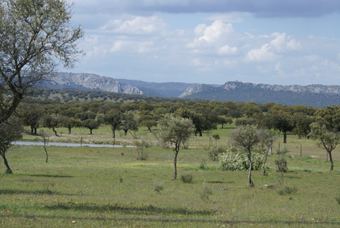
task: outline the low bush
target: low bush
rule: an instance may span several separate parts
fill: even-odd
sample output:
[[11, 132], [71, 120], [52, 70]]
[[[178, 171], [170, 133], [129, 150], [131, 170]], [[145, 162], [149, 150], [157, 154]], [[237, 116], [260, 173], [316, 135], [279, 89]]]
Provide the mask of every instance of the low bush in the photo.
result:
[[281, 195], [287, 195], [296, 193], [298, 189], [296, 188], [298, 187], [292, 186], [294, 187], [283, 186], [278, 190], [278, 194]]
[[181, 181], [184, 183], [192, 183], [193, 179], [193, 175], [191, 174], [184, 174], [186, 175], [181, 175]]

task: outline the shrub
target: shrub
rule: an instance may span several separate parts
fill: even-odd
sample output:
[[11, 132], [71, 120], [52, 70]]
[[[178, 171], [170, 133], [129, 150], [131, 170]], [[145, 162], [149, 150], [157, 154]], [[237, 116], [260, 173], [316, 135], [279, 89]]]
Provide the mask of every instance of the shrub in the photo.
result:
[[164, 182], [159, 181], [155, 181], [154, 184], [155, 189], [154, 190], [158, 192], [159, 192], [164, 189]]
[[184, 183], [192, 183], [193, 179], [193, 175], [191, 174], [184, 174], [186, 175], [181, 175], [181, 181]]
[[206, 164], [206, 159], [202, 159], [201, 162], [199, 169], [200, 167], [200, 169], [204, 169]]
[[203, 182], [202, 187], [202, 191], [200, 193], [200, 198], [204, 201], [210, 201], [209, 196], [212, 195], [212, 189], [207, 186], [205, 182]]
[[275, 163], [277, 167], [277, 171], [283, 173], [288, 171], [287, 160], [284, 158], [282, 157], [277, 160], [275, 160]]
[[[230, 152], [227, 149], [227, 153], [225, 153], [221, 154], [220, 158], [220, 162], [222, 167], [222, 170], [228, 170], [232, 171], [241, 170], [248, 170], [250, 165], [249, 164], [248, 158], [244, 155], [240, 153], [236, 153]], [[259, 170], [263, 163], [264, 157], [265, 156], [258, 153], [253, 153], [251, 154], [252, 166], [252, 170]]]
[[278, 194], [281, 195], [286, 195], [293, 194], [297, 192], [297, 188], [295, 186], [291, 187], [286, 186], [282, 186], [278, 191]]
[[208, 154], [209, 158], [213, 161], [218, 161], [219, 159], [219, 155], [220, 155], [226, 151], [226, 147], [224, 146], [220, 146], [220, 147], [212, 149], [208, 152]]

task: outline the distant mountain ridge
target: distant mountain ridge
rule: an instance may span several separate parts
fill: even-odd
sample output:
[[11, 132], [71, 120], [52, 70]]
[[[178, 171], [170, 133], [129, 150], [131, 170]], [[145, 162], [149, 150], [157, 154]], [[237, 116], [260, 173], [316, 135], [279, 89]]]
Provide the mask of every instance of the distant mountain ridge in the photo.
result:
[[109, 77], [105, 77], [93, 74], [79, 73], [80, 74], [72, 73], [54, 73], [42, 84], [48, 88], [75, 89], [85, 89], [106, 91], [111, 92], [133, 94], [144, 94], [137, 87], [129, 85], [121, 84], [119, 81]]
[[244, 83], [236, 81], [228, 82], [221, 86], [214, 86], [203, 84], [188, 88], [184, 93], [179, 96], [182, 98], [190, 98], [225, 101], [244, 102], [253, 101], [259, 103], [265, 103], [272, 102], [287, 105], [294, 105], [298, 104], [310, 106], [340, 105], [340, 86], [310, 85], [305, 86], [293, 85], [286, 86], [278, 85]]
[[253, 101], [257, 103], [265, 103], [272, 102], [285, 105], [294, 105], [298, 104], [307, 106], [322, 107], [330, 105], [340, 105], [340, 86], [336, 85], [326, 86], [328, 85], [318, 85], [314, 84], [305, 86], [295, 85], [277, 85], [246, 83], [235, 81], [226, 82], [224, 85], [216, 85], [172, 82], [160, 83], [140, 81], [141, 80], [115, 79], [109, 77], [105, 77], [94, 74], [82, 73], [66, 73], [58, 72], [53, 74], [51, 78], [45, 80], [42, 86], [46, 88], [63, 89], [92, 90], [141, 95], [152, 95], [162, 97], [177, 97], [193, 99], [214, 100], [240, 102], [244, 102]]

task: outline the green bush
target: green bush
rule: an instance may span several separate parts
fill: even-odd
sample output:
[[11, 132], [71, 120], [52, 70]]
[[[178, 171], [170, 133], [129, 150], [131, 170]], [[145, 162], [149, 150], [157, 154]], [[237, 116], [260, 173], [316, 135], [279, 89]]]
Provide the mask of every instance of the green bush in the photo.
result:
[[193, 175], [191, 174], [184, 174], [186, 175], [181, 175], [181, 181], [184, 183], [192, 183], [193, 179]]

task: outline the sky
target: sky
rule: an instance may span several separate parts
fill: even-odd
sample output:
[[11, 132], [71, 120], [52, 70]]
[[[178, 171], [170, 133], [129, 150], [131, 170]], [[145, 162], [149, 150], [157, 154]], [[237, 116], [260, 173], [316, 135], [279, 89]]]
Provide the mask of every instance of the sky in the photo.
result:
[[78, 46], [87, 54], [80, 57], [74, 68], [59, 71], [79, 73], [92, 73], [119, 79], [129, 79], [153, 82], [178, 82], [222, 85], [227, 82], [237, 80], [243, 82], [286, 85], [308, 85], [313, 84], [340, 85], [340, 0], [335, 0], [74, 0], [72, 24], [76, 26], [81, 25], [85, 34]]

